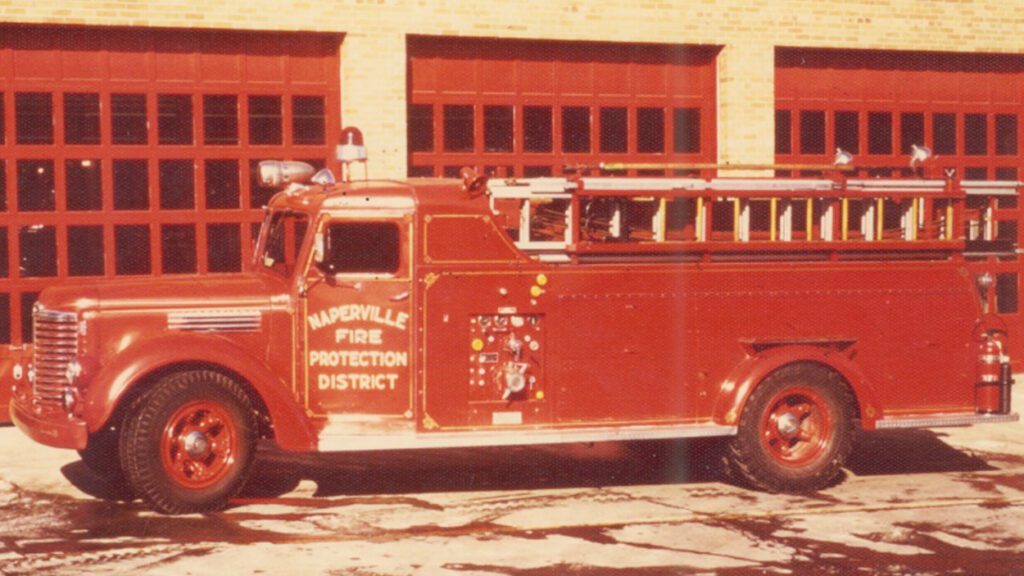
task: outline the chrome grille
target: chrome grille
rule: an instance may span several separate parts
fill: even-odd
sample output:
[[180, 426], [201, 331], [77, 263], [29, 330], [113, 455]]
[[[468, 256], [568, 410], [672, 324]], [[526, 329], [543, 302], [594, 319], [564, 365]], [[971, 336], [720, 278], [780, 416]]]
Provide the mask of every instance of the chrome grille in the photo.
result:
[[73, 313], [49, 310], [37, 306], [33, 315], [34, 344], [33, 361], [35, 376], [33, 383], [34, 396], [40, 403], [61, 406], [67, 381], [66, 373], [69, 365], [76, 357], [79, 351], [77, 316]]

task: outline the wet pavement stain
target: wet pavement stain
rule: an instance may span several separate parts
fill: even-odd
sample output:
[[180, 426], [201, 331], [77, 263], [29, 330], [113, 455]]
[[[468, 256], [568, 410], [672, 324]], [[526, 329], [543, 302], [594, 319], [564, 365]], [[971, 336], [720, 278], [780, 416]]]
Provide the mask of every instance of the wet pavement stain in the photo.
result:
[[926, 523], [914, 523], [895, 534], [853, 534], [862, 540], [888, 543], [919, 548], [927, 552], [916, 554], [899, 554], [825, 540], [812, 539], [810, 535], [797, 535], [787, 520], [778, 518], [763, 519], [737, 519], [724, 521], [721, 525], [734, 528], [760, 541], [771, 542], [790, 547], [796, 551], [789, 563], [765, 562], [754, 568], [727, 568], [716, 570], [717, 574], [725, 576], [744, 576], [771, 572], [814, 575], [827, 575], [856, 573], [875, 574], [914, 574], [918, 576], [928, 575], [967, 574], [974, 576], [1017, 574], [1024, 568], [1024, 554], [1009, 550], [982, 550], [954, 546], [929, 534], [928, 531], [940, 531], [943, 527]]
[[452, 563], [443, 565], [444, 569], [477, 573], [491, 573], [506, 576], [681, 576], [699, 573], [709, 573], [705, 570], [701, 571], [680, 567], [626, 568], [619, 568], [599, 567], [565, 563], [561, 563], [541, 568], [522, 569], [504, 566], [477, 564]]

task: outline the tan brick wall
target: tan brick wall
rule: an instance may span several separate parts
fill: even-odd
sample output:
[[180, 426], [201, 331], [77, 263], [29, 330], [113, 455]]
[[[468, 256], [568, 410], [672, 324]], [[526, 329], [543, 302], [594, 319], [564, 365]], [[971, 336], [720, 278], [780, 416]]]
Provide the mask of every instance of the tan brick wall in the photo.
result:
[[1010, 53], [1024, 53], [1024, 12], [1005, 0], [687, 0], [339, 0], [332, 2], [308, 0], [222, 0], [216, 3], [175, 0], [67, 0], [44, 2], [29, 0], [0, 0], [0, 19], [6, 22], [343, 32], [343, 117], [346, 123], [361, 126], [369, 141], [373, 177], [403, 176], [405, 169], [405, 38], [407, 34], [724, 45], [720, 60], [718, 139], [720, 160], [739, 162], [772, 160], [773, 56], [774, 46], [801, 46]]

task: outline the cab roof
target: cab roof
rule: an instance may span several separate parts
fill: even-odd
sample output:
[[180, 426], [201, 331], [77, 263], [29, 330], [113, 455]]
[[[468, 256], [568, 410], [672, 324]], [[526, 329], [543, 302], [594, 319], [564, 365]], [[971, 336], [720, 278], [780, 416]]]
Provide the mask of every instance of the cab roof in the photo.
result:
[[290, 208], [298, 210], [362, 209], [371, 210], [397, 210], [410, 212], [459, 214], [472, 213], [488, 213], [489, 209], [485, 197], [472, 198], [464, 189], [462, 181], [457, 179], [429, 178], [411, 178], [403, 180], [385, 180], [363, 181], [325, 185], [296, 185], [275, 195], [269, 204], [273, 208]]

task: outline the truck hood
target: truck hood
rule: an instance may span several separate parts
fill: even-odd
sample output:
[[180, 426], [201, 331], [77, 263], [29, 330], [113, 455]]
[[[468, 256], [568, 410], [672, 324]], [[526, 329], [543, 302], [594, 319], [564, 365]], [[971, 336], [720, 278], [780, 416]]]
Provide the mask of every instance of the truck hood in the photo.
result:
[[218, 275], [105, 280], [98, 283], [66, 285], [47, 288], [40, 297], [40, 301], [48, 308], [82, 311], [86, 309], [111, 310], [197, 308], [224, 307], [242, 307], [265, 308], [270, 306], [271, 301], [289, 294], [286, 280], [266, 274], [249, 274]]

